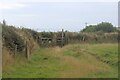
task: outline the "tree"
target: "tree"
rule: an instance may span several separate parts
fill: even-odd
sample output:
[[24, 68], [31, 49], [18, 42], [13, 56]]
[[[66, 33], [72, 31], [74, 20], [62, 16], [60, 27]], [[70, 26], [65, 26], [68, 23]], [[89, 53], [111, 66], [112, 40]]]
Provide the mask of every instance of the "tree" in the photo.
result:
[[98, 24], [96, 28], [96, 32], [97, 31], [110, 32], [114, 32], [116, 30], [114, 26], [113, 28], [113, 25], [111, 23], [105, 22], [101, 22], [103, 23]]
[[111, 23], [105, 22], [101, 22], [103, 23], [100, 23], [96, 25], [90, 25], [86, 27], [86, 28], [81, 31], [84, 32], [113, 32], [117, 30]]

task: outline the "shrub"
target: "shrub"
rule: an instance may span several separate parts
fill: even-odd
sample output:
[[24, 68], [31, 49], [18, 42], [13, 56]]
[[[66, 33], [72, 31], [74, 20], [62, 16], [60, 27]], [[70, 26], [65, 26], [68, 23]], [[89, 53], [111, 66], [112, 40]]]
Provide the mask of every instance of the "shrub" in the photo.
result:
[[4, 46], [8, 47], [9, 49], [14, 50], [15, 46], [16, 44], [17, 46], [17, 50], [19, 51], [23, 51], [23, 50], [25, 46], [24, 42], [19, 35], [15, 33], [15, 27], [11, 26], [2, 25], [2, 36], [5, 43], [4, 42]]

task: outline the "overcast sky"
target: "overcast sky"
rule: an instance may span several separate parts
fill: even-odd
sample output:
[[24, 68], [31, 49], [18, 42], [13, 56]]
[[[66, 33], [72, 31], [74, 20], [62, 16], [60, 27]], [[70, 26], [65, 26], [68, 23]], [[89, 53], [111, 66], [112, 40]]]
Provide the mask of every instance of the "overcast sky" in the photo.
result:
[[39, 31], [58, 31], [62, 29], [63, 27], [65, 30], [72, 31], [79, 31], [85, 27], [85, 24], [87, 21], [88, 25], [92, 24], [96, 24], [102, 22], [110, 22], [115, 26], [119, 25], [118, 24], [118, 1], [116, 0], [109, 0], [109, 3], [108, 0], [101, 0], [101, 3], [100, 0], [92, 0], [88, 2], [87, 1], [89, 0], [80, 0], [82, 1], [74, 0], [69, 0], [69, 3], [68, 0], [49, 0], [49, 3], [48, 0], [44, 0], [44, 2], [40, 0], [12, 0], [8, 1], [6, 0], [2, 0], [0, 4], [0, 16], [1, 22], [4, 18], [6, 20], [7, 24], [19, 26], [21, 26], [33, 29]]

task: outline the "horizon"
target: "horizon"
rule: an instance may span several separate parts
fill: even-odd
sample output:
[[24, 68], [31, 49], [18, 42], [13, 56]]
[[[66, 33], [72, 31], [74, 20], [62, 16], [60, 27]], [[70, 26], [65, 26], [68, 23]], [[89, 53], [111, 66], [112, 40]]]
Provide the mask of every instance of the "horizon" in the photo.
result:
[[[42, 31], [37, 31], [37, 30], [26, 27], [22, 26], [18, 26], [10, 24], [7, 24], [7, 21], [5, 20], [4, 19], [1, 23], [0, 21], [0, 23], [4, 24], [3, 23], [4, 20], [6, 22], [6, 25], [15, 27], [16, 28], [20, 28], [20, 29], [24, 28], [33, 30], [39, 32], [59, 32], [63, 29], [64, 31], [71, 32], [77, 32], [77, 33], [82, 31], [82, 30], [86, 28], [86, 26], [82, 29], [79, 31], [73, 31], [65, 30], [64, 28], [59, 29], [61, 30], [55, 31], [44, 31], [40, 30]], [[100, 23], [87, 25], [88, 26], [92, 25], [96, 25], [102, 23], [101, 21]], [[113, 26], [114, 27], [118, 28], [119, 27], [115, 26], [111, 23]], [[106, 22], [109, 23], [111, 22]]]

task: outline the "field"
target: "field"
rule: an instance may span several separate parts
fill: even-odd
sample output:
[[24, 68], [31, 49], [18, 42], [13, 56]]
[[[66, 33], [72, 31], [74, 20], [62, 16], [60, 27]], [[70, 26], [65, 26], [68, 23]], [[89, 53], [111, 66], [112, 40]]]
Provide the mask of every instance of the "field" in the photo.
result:
[[117, 78], [118, 76], [118, 64], [117, 66], [118, 60], [118, 45], [114, 43], [115, 44], [109, 44], [103, 43], [105, 44], [70, 44], [65, 46], [61, 48], [59, 47], [43, 48], [39, 48], [34, 51], [31, 56], [29, 62], [26, 58], [22, 57], [24, 55], [18, 54], [16, 56], [12, 63], [3, 67], [3, 78], [43, 78], [65, 78], [69, 77], [74, 78]]

